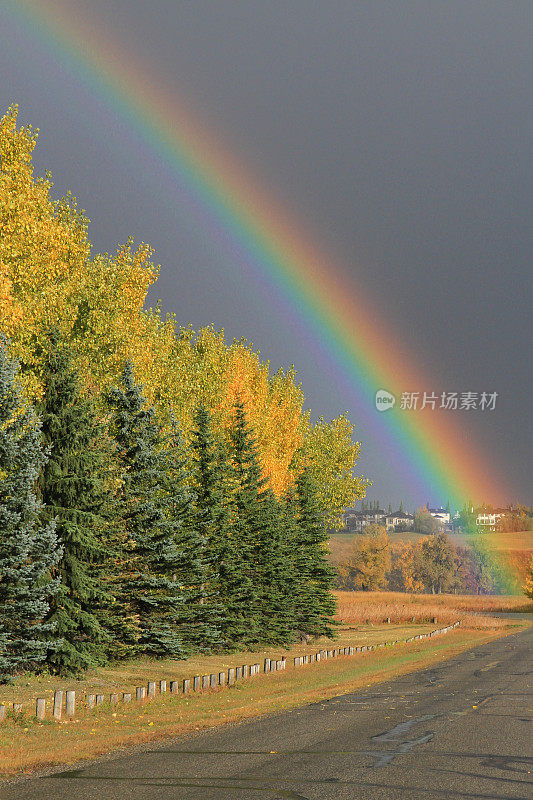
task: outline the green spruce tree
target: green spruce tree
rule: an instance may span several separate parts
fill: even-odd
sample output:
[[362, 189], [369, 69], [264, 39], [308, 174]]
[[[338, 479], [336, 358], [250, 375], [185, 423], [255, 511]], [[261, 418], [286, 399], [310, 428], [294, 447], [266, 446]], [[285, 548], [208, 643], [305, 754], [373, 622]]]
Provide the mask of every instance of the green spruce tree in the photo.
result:
[[316, 489], [308, 472], [305, 468], [297, 479], [296, 495], [298, 510], [298, 522], [293, 543], [295, 584], [295, 624], [298, 631], [304, 635], [318, 636], [323, 635], [331, 636], [334, 632], [334, 622], [331, 616], [335, 613], [336, 603], [331, 591], [333, 580], [333, 571], [328, 562], [326, 554], [327, 534], [326, 527], [316, 497]]
[[54, 624], [45, 621], [49, 612], [50, 602], [58, 590], [58, 579], [52, 579], [50, 574], [60, 560], [61, 552], [57, 540], [54, 520], [42, 525], [39, 518], [42, 508], [36, 494], [37, 481], [46, 459], [39, 423], [32, 408], [26, 408], [17, 381], [18, 364], [10, 357], [6, 339], [0, 336], [0, 624], [0, 682], [4, 682], [20, 671], [37, 669], [53, 649], [52, 637], [55, 630]]
[[226, 588], [232, 624], [231, 639], [251, 647], [264, 639], [259, 624], [260, 617], [259, 610], [260, 584], [259, 561], [260, 540], [269, 535], [271, 526], [265, 510], [266, 480], [262, 477], [253, 433], [247, 421], [243, 404], [239, 399], [235, 405], [231, 428], [229, 434], [233, 484], [233, 515], [230, 542], [232, 571], [228, 578]]
[[179, 628], [183, 641], [189, 652], [198, 651], [209, 652], [220, 646], [221, 640], [218, 622], [219, 610], [215, 611], [209, 601], [205, 583], [210, 557], [206, 550], [206, 544], [196, 526], [195, 513], [195, 492], [191, 489], [192, 477], [190, 469], [192, 454], [185, 448], [181, 432], [174, 421], [172, 434], [168, 446], [168, 453], [166, 479], [164, 486], [166, 501], [166, 514], [173, 526], [174, 538], [177, 548], [176, 570], [175, 575], [182, 586], [181, 594], [183, 599]]
[[117, 548], [120, 567], [116, 572], [112, 587], [116, 600], [111, 619], [117, 643], [115, 653], [119, 657], [142, 654], [160, 657], [184, 658], [187, 649], [179, 629], [184, 621], [184, 599], [178, 573], [183, 571], [183, 556], [175, 536], [182, 529], [187, 504], [182, 487], [172, 481], [172, 470], [177, 468], [169, 464], [169, 456], [154, 409], [148, 404], [134, 378], [132, 365], [127, 362], [122, 375], [122, 386], [109, 390], [108, 401], [113, 413], [111, 432], [117, 444], [117, 454], [120, 465], [121, 488], [117, 496], [116, 514], [126, 535], [122, 548]]
[[224, 446], [213, 434], [210, 411], [201, 403], [196, 409], [191, 447], [195, 496], [193, 518], [193, 524], [200, 540], [200, 556], [203, 579], [201, 604], [205, 622], [212, 625], [214, 641], [226, 647], [232, 645], [232, 629], [229, 609], [228, 586], [233, 567], [229, 536], [231, 514], [230, 499], [230, 478], [227, 457]]
[[262, 641], [271, 644], [288, 646], [294, 638], [293, 583], [294, 575], [291, 567], [292, 555], [290, 531], [291, 523], [286, 512], [284, 503], [276, 499], [269, 488], [264, 494], [258, 529], [257, 553], [258, 593], [258, 624]]
[[54, 330], [49, 336], [49, 346], [44, 359], [43, 376], [44, 394], [38, 410], [45, 442], [50, 450], [50, 456], [40, 476], [40, 495], [48, 519], [56, 518], [56, 532], [64, 553], [56, 570], [61, 584], [52, 602], [48, 621], [56, 626], [57, 635], [63, 642], [48, 657], [52, 669], [60, 674], [78, 673], [102, 661], [109, 636], [102, 622], [103, 608], [108, 598], [101, 580], [102, 565], [106, 555], [101, 537], [108, 498], [106, 482], [106, 459], [102, 447], [103, 432], [91, 400], [81, 394], [78, 378], [67, 346], [61, 343], [58, 335]]

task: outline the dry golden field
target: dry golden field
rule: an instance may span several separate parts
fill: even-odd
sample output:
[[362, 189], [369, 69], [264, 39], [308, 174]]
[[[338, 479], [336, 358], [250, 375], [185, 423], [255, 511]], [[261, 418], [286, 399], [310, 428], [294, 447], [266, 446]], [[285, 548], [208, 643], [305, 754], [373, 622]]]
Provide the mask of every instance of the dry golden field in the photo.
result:
[[392, 623], [402, 624], [415, 618], [415, 623], [425, 623], [436, 617], [439, 623], [446, 625], [460, 619], [471, 629], [496, 628], [501, 625], [501, 620], [480, 614], [479, 612], [512, 612], [533, 611], [533, 602], [524, 597], [484, 595], [480, 596], [444, 594], [440, 595], [411, 594], [395, 592], [361, 592], [337, 591], [338, 609], [337, 618], [348, 624], [362, 625], [368, 620], [372, 623], [378, 623], [390, 616]]

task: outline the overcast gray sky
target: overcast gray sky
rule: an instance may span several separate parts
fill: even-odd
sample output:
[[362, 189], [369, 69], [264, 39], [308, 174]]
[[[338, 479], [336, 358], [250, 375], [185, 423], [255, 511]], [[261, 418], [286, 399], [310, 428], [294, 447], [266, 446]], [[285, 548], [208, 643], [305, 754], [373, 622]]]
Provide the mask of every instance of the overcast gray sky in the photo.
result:
[[[481, 441], [521, 502], [533, 503], [531, 484], [532, 449], [531, 192], [533, 2], [528, 1], [368, 2], [237, 0], [87, 0], [82, 6], [166, 83], [188, 99], [210, 131], [257, 171], [274, 195], [294, 210], [324, 246], [348, 265], [361, 293], [370, 292], [376, 318], [388, 319], [433, 379], [437, 391], [498, 391], [495, 412], [468, 414], [472, 441]], [[249, 338], [274, 367], [296, 364], [312, 414], [330, 417], [346, 410], [364, 446], [361, 470], [375, 481], [370, 496], [415, 507], [428, 500], [446, 503], [446, 497], [415, 497], [411, 482], [391, 465], [388, 455], [363, 425], [364, 414], [335, 373], [313, 357], [305, 331], [251, 281], [243, 281], [225, 253], [182, 213], [178, 187], [157, 174], [157, 164], [136, 163], [145, 152], [123, 129], [123, 124], [43, 43], [7, 16], [0, 25], [0, 111], [17, 100], [23, 119], [40, 128], [36, 167], [52, 170], [58, 195], [70, 187], [91, 220], [90, 236], [96, 250], [112, 250], [129, 236], [152, 243], [164, 271], [154, 293], [180, 321], [198, 326], [212, 322], [232, 336]]]

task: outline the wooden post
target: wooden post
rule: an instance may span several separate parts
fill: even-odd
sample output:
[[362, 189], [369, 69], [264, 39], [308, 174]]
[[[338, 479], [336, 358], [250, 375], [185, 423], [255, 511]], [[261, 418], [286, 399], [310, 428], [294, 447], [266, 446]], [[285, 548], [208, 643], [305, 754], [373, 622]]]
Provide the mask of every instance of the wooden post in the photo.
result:
[[240, 666], [235, 668], [235, 681], [237, 681], [241, 679], [242, 677], [242, 666], [241, 668]]
[[113, 705], [117, 705], [119, 701], [119, 697], [118, 693], [111, 693], [110, 696], [110, 705], [115, 706]]
[[142, 687], [136, 687], [136, 701], [140, 701], [144, 700], [146, 691], [144, 686], [140, 686]]
[[62, 705], [63, 695], [63, 690], [56, 690], [54, 693], [53, 712], [53, 716], [55, 720], [61, 720]]
[[249, 677], [249, 666], [245, 664], [245, 665], [242, 666], [242, 677], [243, 679]]
[[209, 687], [210, 683], [210, 676], [206, 674], [202, 676], [202, 689], [206, 691]]
[[37, 698], [36, 703], [36, 715], [37, 719], [41, 720], [45, 720], [46, 706], [46, 702], [45, 698]]
[[[190, 679], [184, 679], [183, 682], [183, 693], [186, 694], [190, 693], [191, 686], [191, 682]], [[177, 682], [175, 682], [176, 684], [177, 686]]]
[[[179, 686], [178, 681], [170, 681], [170, 692], [174, 694], [177, 694], [179, 690]], [[189, 684], [190, 686], [190, 682], [189, 680]]]
[[216, 688], [218, 685], [218, 676], [216, 673], [212, 673], [211, 675], [210, 673], [210, 688]]
[[22, 707], [23, 709], [22, 703], [13, 703], [13, 711], [14, 715], [18, 715], [22, 713]]
[[411, 619], [411, 622], [414, 623], [415, 623], [415, 617], [414, 615]]
[[278, 671], [282, 669], [283, 669], [283, 662], [282, 660], [278, 660], [276, 663], [276, 670]]
[[271, 665], [271, 661], [270, 658], [265, 658], [264, 663], [264, 672], [266, 673], [270, 672]]
[[296, 667], [300, 665], [300, 657], [294, 657], [294, 666]]
[[75, 690], [66, 690], [66, 715], [69, 717], [75, 717]]
[[235, 668], [229, 668], [228, 671], [228, 685], [233, 685], [235, 682], [236, 677], [235, 672]]
[[147, 693], [148, 699], [152, 699], [155, 697], [156, 691], [156, 682], [151, 680], [148, 684], [147, 689]]
[[0, 722], [4, 721], [5, 717], [6, 706], [4, 704], [0, 704]]
[[131, 702], [132, 696], [130, 692], [127, 692], [122, 694], [123, 703], [127, 703]]
[[226, 684], [226, 673], [224, 672], [220, 672], [218, 676], [218, 681], [220, 686], [225, 686]]
[[370, 619], [366, 619], [366, 625], [370, 625]]
[[435, 624], [436, 624], [438, 620], [437, 621], [437, 617], [433, 617], [432, 621], [434, 625]]
[[314, 663], [315, 661], [315, 654], [310, 654], [309, 657], [309, 663]]
[[96, 704], [97, 706], [100, 705], [104, 703], [104, 695], [102, 694], [97, 694], [96, 697]]
[[201, 676], [198, 675], [193, 677], [193, 691], [199, 691], [201, 687]]
[[95, 694], [88, 694], [86, 697], [86, 702], [87, 708], [91, 708], [90, 709], [94, 708], [95, 704]]
[[167, 689], [167, 681], [165, 680], [160, 680], [159, 683], [159, 687], [160, 693], [166, 693]]

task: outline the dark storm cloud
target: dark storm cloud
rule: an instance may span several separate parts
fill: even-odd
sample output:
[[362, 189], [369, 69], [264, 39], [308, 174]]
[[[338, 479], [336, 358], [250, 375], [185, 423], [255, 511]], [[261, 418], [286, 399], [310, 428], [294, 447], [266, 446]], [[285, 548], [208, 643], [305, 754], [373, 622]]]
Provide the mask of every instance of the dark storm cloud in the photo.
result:
[[[428, 389], [500, 392], [496, 412], [470, 415], [471, 438], [482, 441], [522, 501], [532, 502], [529, 477], [532, 451], [531, 300], [531, 50], [533, 7], [530, 2], [250, 2], [146, 2], [93, 0], [85, 7], [186, 98], [227, 145], [247, 162], [346, 265], [359, 294], [376, 297], [375, 318], [389, 318], [435, 381]], [[311, 409], [330, 417], [345, 409], [357, 425], [358, 409], [348, 405], [344, 388], [324, 366], [317, 368], [303, 332], [278, 306], [264, 302], [264, 294], [233, 270], [230, 257], [179, 211], [179, 193], [154, 163], [152, 178], [136, 164], [143, 154], [121, 128], [121, 122], [102, 112], [103, 128], [93, 98], [78, 88], [75, 78], [50, 65], [46, 53], [8, 32], [2, 48], [1, 104], [18, 98], [25, 118], [42, 128], [37, 162], [53, 171], [59, 191], [71, 187], [88, 210], [94, 247], [106, 250], [129, 235], [152, 242], [165, 269], [155, 292], [178, 317], [197, 326], [212, 321], [232, 335], [249, 336], [274, 365], [296, 363]], [[357, 432], [366, 449], [362, 468], [375, 479], [374, 495], [418, 504], [427, 498], [411, 496], [363, 429]]]

